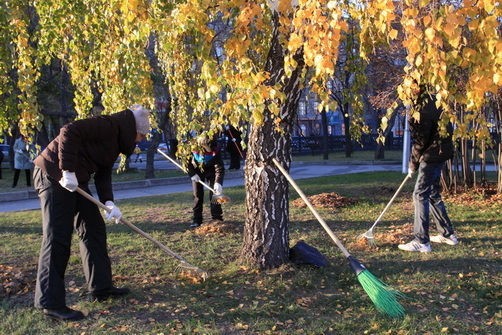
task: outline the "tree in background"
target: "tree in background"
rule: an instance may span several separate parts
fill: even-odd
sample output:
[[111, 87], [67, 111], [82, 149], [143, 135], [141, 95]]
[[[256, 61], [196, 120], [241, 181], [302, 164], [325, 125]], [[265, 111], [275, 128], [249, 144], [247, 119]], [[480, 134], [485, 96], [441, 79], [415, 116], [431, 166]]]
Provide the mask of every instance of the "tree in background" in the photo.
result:
[[[500, 4], [492, 1], [452, 1], [441, 2], [427, 1], [418, 3], [407, 1], [391, 3], [387, 1], [370, 1], [361, 3], [365, 10], [363, 14], [369, 20], [361, 19], [363, 33], [367, 37], [362, 39], [367, 45], [362, 47], [369, 53], [374, 50], [374, 45], [371, 41], [379, 40], [379, 36], [402, 41], [402, 46], [405, 50], [407, 63], [403, 68], [405, 76], [397, 90], [398, 96], [387, 116], [382, 119], [382, 127], [384, 131], [396, 108], [401, 104], [412, 108], [408, 112], [414, 114], [415, 98], [413, 92], [415, 83], [430, 83], [436, 92], [436, 99], [445, 112], [441, 120], [441, 126], [444, 132], [446, 123], [453, 122], [456, 128], [454, 134], [458, 143], [456, 161], [459, 169], [447, 173], [450, 177], [443, 185], [453, 191], [460, 186], [465, 189], [474, 185], [475, 176], [469, 162], [478, 155], [470, 153], [470, 145], [474, 143], [473, 152], [479, 150], [483, 161], [483, 148], [492, 147], [495, 152], [500, 145], [500, 131], [496, 131], [496, 138], [492, 137], [489, 130], [496, 128], [496, 110], [487, 108], [499, 99], [502, 80], [501, 33], [499, 18], [501, 13]], [[498, 154], [498, 165], [502, 164], [502, 157]]]

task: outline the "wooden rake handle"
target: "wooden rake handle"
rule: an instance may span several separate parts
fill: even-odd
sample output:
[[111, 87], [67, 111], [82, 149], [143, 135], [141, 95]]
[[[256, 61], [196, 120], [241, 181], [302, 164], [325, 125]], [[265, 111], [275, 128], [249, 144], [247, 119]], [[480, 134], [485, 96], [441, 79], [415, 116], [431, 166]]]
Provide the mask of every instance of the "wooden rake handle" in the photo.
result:
[[[185, 259], [178, 255], [167, 247], [162, 244], [154, 238], [137, 227], [125, 219], [121, 217], [120, 222], [126, 225], [136, 232], [152, 242], [165, 252], [171, 256], [179, 260], [184, 263], [186, 263], [191, 266]], [[104, 210], [109, 213], [110, 209], [102, 203], [86, 192], [79, 187], [75, 191]]]
[[350, 254], [343, 245], [334, 233], [329, 227], [316, 210], [300, 188], [297, 184], [288, 173], [274, 157], [273, 160], [274, 163], [290, 183], [301, 197], [306, 204], [322, 226], [335, 243], [347, 258], [352, 255]]
[[[187, 171], [177, 162], [172, 158], [159, 149], [157, 149], [158, 152], [173, 163], [175, 165], [179, 168], [186, 173]], [[198, 181], [198, 182], [205, 187], [211, 191], [216, 195], [218, 195], [216, 191], [206, 183], [201, 180]]]

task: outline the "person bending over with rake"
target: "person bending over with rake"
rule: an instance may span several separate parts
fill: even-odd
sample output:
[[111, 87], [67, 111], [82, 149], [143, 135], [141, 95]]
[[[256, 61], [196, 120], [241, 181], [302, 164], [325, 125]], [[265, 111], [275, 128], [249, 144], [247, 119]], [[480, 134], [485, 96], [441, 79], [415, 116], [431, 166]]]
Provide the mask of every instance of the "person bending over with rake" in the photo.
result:
[[[442, 111], [436, 107], [434, 98], [425, 85], [421, 85], [418, 89], [417, 107], [419, 114], [419, 119], [410, 118], [410, 130], [413, 141], [411, 156], [409, 164], [409, 173], [419, 172], [413, 192], [414, 210], [414, 240], [406, 244], [400, 244], [398, 249], [415, 252], [431, 252], [430, 242], [441, 243], [451, 245], [456, 245], [458, 241], [440, 194], [440, 179], [443, 166], [445, 162], [453, 157], [453, 144], [452, 140], [453, 126], [448, 122], [446, 137], [441, 136], [438, 123], [440, 119]], [[431, 237], [429, 236], [430, 214], [431, 212], [440, 235]]]
[[133, 152], [136, 142], [140, 142], [150, 129], [149, 112], [141, 105], [134, 105], [129, 109], [107, 116], [99, 116], [71, 122], [62, 127], [60, 133], [34, 161], [34, 186], [38, 193], [42, 210], [43, 234], [38, 266], [34, 305], [47, 317], [57, 320], [78, 320], [84, 318], [83, 313], [66, 306], [64, 276], [70, 255], [72, 235], [74, 228], [80, 239], [80, 250], [87, 286], [94, 300], [101, 301], [130, 293], [129, 289], [113, 287], [112, 280], [111, 264], [107, 250], [106, 226], [98, 206], [75, 191], [79, 187], [90, 194], [88, 183], [93, 174], [98, 197], [111, 211], [106, 213], [107, 220], [114, 220], [118, 223], [122, 215], [120, 210], [114, 203], [111, 178], [114, 164], [120, 153], [129, 157]]
[[[188, 174], [192, 180], [193, 194], [193, 216], [190, 228], [196, 228], [203, 224], [203, 209], [204, 187], [199, 181], [205, 182], [207, 181], [217, 194], [222, 194], [223, 188], [222, 186], [225, 172], [224, 163], [221, 154], [221, 149], [215, 140], [211, 141], [206, 137], [198, 137], [197, 142], [202, 150], [192, 152], [192, 157], [191, 161], [188, 165]], [[210, 189], [209, 195], [211, 216], [213, 220], [223, 221], [223, 213], [221, 204], [213, 200], [213, 193]]]

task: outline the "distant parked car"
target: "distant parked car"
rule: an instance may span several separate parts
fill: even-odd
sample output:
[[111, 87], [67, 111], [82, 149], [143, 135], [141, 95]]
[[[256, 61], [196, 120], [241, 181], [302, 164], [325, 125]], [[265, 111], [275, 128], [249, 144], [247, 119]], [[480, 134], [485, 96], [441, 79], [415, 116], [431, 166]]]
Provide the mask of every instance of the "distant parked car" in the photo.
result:
[[167, 144], [163, 143], [159, 143], [158, 148], [159, 149], [162, 151], [166, 152], [168, 151], [168, 147]]

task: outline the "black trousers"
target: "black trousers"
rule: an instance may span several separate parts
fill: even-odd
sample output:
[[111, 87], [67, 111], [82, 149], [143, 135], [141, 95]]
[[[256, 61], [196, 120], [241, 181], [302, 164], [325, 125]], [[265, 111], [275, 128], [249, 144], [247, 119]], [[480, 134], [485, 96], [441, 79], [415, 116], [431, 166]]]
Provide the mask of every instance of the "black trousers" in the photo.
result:
[[[16, 187], [18, 182], [21, 170], [19, 169], [15, 169], [14, 173], [13, 186], [11, 187]], [[27, 186], [31, 186], [31, 170], [29, 169], [25, 169], [26, 183]], [[0, 176], [1, 178], [1, 174], [0, 172]]]
[[[112, 288], [112, 281], [111, 264], [107, 250], [106, 225], [97, 206], [76, 192], [71, 192], [60, 186], [58, 181], [51, 178], [36, 166], [34, 172], [34, 186], [38, 193], [41, 207], [43, 224], [43, 238], [40, 252], [34, 302], [36, 308], [57, 309], [66, 307], [64, 277], [70, 255], [72, 235], [74, 228], [80, 238], [79, 247], [85, 276], [89, 291], [93, 292]], [[89, 193], [88, 188], [83, 188]]]
[[230, 152], [230, 162], [229, 169], [235, 169], [239, 170], [240, 168], [240, 161], [241, 157], [239, 152], [235, 149], [235, 150]]
[[[193, 223], [203, 224], [203, 211], [204, 193], [204, 189], [203, 185], [198, 182], [192, 181], [193, 193]], [[210, 208], [212, 219], [223, 220], [223, 213], [221, 205], [210, 202]], [[214, 187], [215, 178], [215, 174], [207, 175], [203, 174], [199, 174], [199, 176], [203, 182], [209, 183], [209, 186]], [[213, 191], [209, 191], [209, 199], [211, 200], [213, 195]]]

